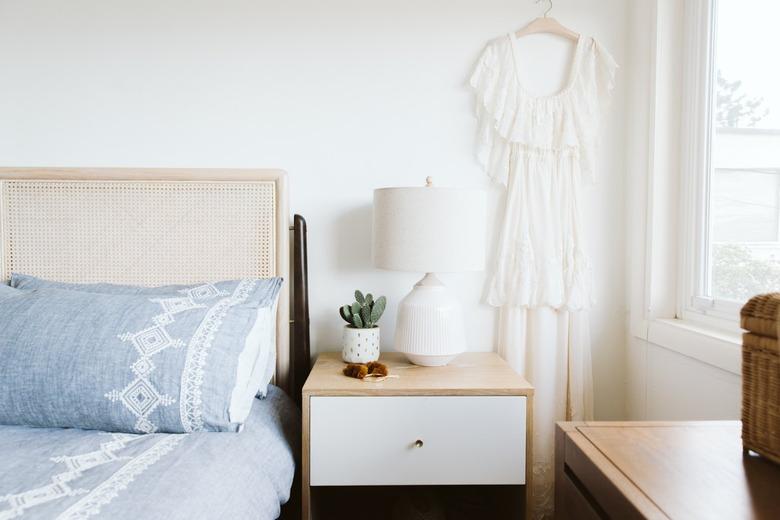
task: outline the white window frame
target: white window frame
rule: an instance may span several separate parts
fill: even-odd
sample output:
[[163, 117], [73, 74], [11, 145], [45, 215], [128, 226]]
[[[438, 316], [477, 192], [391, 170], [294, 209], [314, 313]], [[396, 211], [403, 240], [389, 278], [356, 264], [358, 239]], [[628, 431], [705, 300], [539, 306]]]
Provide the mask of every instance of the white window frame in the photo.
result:
[[685, 320], [732, 331], [738, 329], [739, 310], [743, 303], [704, 296], [709, 274], [708, 252], [709, 236], [709, 186], [711, 167], [712, 118], [714, 87], [715, 39], [717, 27], [716, 14], [717, 0], [688, 0], [685, 5], [684, 28], [685, 35], [683, 91], [680, 209], [681, 227], [679, 248], [681, 261], [678, 276], [678, 293], [677, 316]]
[[[709, 155], [707, 112], [711, 110], [711, 99], [701, 99], [712, 68], [711, 53], [713, 46], [712, 6], [715, 0], [654, 0], [647, 10], [652, 19], [648, 74], [646, 78], [639, 74], [634, 86], [640, 99], [650, 99], [646, 112], [649, 125], [646, 145], [640, 141], [643, 128], [643, 112], [638, 112], [635, 149], [639, 158], [643, 158], [642, 151], [647, 150], [645, 170], [646, 184], [636, 187], [629, 199], [635, 210], [630, 216], [629, 245], [634, 253], [629, 269], [631, 274], [630, 335], [641, 341], [629, 343], [629, 354], [635, 361], [648, 354], [641, 346], [655, 345], [737, 375], [741, 373], [741, 333], [736, 312], [705, 305], [692, 299], [698, 284], [694, 276], [694, 263], [703, 258], [696, 224], [707, 208], [700, 183], [705, 182]], [[642, 63], [644, 49], [640, 45], [634, 48], [636, 59]]]

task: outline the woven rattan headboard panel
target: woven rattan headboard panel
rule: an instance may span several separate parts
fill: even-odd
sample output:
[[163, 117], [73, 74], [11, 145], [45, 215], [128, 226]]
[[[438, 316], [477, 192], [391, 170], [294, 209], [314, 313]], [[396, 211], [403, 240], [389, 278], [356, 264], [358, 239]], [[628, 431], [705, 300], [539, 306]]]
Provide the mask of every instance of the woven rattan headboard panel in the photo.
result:
[[106, 282], [145, 285], [158, 285], [250, 277], [282, 276], [285, 280], [277, 327], [277, 385], [286, 386], [289, 368], [289, 298], [287, 281], [289, 277], [289, 244], [286, 175], [278, 170], [193, 170], [0, 168], [0, 237], [2, 248], [0, 267], [3, 279], [8, 279], [11, 272], [27, 273], [48, 279], [71, 282]]

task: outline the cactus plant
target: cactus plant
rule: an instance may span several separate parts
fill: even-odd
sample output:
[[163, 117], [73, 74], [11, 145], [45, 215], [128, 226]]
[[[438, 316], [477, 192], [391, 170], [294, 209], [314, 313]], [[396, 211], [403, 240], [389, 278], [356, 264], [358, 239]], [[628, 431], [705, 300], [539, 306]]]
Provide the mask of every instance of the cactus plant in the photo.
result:
[[342, 306], [339, 310], [340, 315], [352, 328], [374, 328], [384, 312], [386, 305], [386, 299], [383, 295], [375, 299], [371, 293], [365, 295], [357, 289], [354, 294], [355, 298], [355, 302]]

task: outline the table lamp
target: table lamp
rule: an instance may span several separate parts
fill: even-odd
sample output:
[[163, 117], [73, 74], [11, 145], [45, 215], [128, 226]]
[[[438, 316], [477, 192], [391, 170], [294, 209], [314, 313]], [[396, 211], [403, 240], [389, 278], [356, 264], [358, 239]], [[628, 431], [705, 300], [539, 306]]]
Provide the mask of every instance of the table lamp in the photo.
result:
[[427, 273], [399, 303], [395, 334], [395, 350], [404, 353], [412, 363], [425, 366], [444, 366], [466, 349], [464, 321], [458, 300], [434, 273], [484, 270], [485, 261], [486, 207], [486, 194], [482, 190], [433, 186], [432, 178], [428, 177], [424, 187], [383, 188], [374, 190], [372, 250], [374, 265], [382, 269]]

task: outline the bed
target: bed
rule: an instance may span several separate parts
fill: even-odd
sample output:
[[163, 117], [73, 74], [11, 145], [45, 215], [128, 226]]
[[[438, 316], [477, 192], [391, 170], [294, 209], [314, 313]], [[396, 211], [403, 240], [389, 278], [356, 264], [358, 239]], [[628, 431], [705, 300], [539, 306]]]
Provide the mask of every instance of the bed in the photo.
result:
[[300, 435], [299, 391], [309, 371], [309, 349], [305, 220], [297, 215], [289, 222], [286, 174], [277, 170], [0, 168], [0, 272], [5, 281], [14, 273], [24, 273], [50, 280], [79, 284], [106, 283], [149, 287], [219, 280], [280, 277], [284, 280], [276, 309], [274, 379], [265, 396], [255, 399], [240, 432], [136, 433], [0, 424], [0, 520], [15, 518], [277, 518], [280, 514], [295, 515], [288, 504], [293, 494]]

